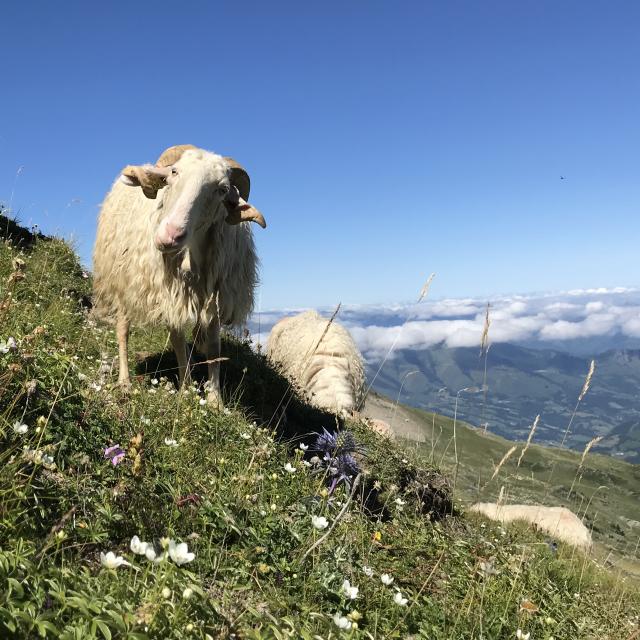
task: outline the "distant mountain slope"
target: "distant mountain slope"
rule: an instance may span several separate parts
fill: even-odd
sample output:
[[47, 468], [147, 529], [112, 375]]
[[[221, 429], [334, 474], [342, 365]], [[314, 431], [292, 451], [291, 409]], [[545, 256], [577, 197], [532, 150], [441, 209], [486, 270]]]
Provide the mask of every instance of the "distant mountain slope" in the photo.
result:
[[[413, 406], [452, 416], [458, 394], [458, 415], [477, 427], [486, 422], [489, 430], [510, 439], [525, 439], [531, 424], [537, 414], [542, 416], [534, 441], [551, 444], [559, 443], [568, 424], [589, 367], [590, 358], [572, 355], [562, 351], [534, 349], [508, 344], [492, 345], [488, 355], [486, 404], [482, 392], [459, 391], [463, 389], [483, 387], [484, 359], [480, 358], [478, 348], [448, 348], [440, 345], [424, 350], [399, 350], [385, 363], [372, 388], [395, 399], [400, 394], [401, 401]], [[574, 448], [581, 448], [594, 436], [608, 436], [600, 443], [599, 450], [632, 461], [640, 462], [639, 436], [637, 431], [628, 427], [640, 423], [640, 350], [614, 350], [600, 355], [591, 387], [574, 419], [567, 444]], [[378, 367], [373, 363], [368, 372], [371, 380]]]

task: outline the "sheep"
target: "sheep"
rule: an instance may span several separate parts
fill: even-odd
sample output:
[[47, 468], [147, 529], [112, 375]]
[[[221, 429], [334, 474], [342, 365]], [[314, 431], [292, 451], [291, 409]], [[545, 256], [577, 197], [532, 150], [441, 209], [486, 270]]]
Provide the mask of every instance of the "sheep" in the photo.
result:
[[189, 380], [190, 360], [184, 334], [188, 326], [193, 326], [195, 342], [208, 360], [208, 402], [221, 406], [220, 383], [220, 326], [240, 326], [252, 310], [257, 276], [258, 261], [249, 220], [266, 227], [263, 215], [246, 202], [249, 194], [249, 175], [236, 161], [190, 145], [180, 145], [166, 149], [155, 165], [127, 166], [115, 182], [102, 204], [94, 249], [94, 300], [96, 316], [116, 325], [119, 353], [119, 384], [126, 389], [130, 386], [127, 351], [130, 326], [162, 325], [167, 326], [178, 363], [180, 385]]
[[268, 358], [281, 369], [286, 376], [302, 389], [311, 404], [343, 416], [359, 409], [363, 401], [365, 386], [365, 377], [362, 357], [349, 332], [334, 321], [330, 321], [322, 317], [315, 311], [311, 310], [294, 316], [281, 319], [271, 330], [266, 350]]
[[539, 529], [558, 539], [587, 551], [591, 547], [592, 541], [590, 532], [580, 519], [571, 511], [564, 507], [550, 507], [538, 505], [498, 505], [494, 503], [476, 503], [470, 509], [471, 511], [481, 513], [490, 518], [505, 523], [520, 520], [533, 524]]

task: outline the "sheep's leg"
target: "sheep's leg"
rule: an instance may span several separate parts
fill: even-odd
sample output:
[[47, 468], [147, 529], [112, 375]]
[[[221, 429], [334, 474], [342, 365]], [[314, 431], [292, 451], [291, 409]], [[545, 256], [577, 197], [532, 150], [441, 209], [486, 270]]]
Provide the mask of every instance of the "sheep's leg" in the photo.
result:
[[172, 329], [170, 332], [170, 338], [177, 358], [179, 373], [179, 386], [183, 387], [190, 382], [190, 365], [187, 350], [187, 344], [183, 333]]
[[207, 398], [208, 403], [221, 409], [223, 408], [220, 386], [220, 362], [219, 360], [221, 351], [220, 332], [220, 326], [218, 321], [214, 320], [210, 326], [206, 328], [204, 337], [205, 353], [208, 363], [208, 386], [209, 388]]
[[118, 344], [119, 358], [119, 375], [118, 382], [121, 387], [126, 388], [130, 388], [130, 379], [128, 363], [128, 348], [129, 326], [129, 322], [124, 314], [118, 313], [116, 325], [116, 331]]

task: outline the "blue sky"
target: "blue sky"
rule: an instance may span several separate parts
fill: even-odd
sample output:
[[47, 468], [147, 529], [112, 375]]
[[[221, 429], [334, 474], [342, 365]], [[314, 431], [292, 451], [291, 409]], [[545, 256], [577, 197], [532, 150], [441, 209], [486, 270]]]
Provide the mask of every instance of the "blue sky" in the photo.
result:
[[261, 308], [410, 301], [415, 298], [428, 274], [434, 271], [433, 297], [488, 297], [492, 294], [638, 285], [638, 243], [640, 236], [640, 73], [640, 5], [636, 2], [360, 2], [286, 3], [156, 2], [152, 3], [10, 2], [3, 4], [3, 83], [0, 125], [0, 198], [26, 221], [76, 239], [82, 258], [89, 263], [99, 204], [122, 166], [154, 160], [166, 146], [188, 142], [238, 158], [252, 173], [252, 202], [266, 214], [268, 229], [254, 229], [262, 263]]

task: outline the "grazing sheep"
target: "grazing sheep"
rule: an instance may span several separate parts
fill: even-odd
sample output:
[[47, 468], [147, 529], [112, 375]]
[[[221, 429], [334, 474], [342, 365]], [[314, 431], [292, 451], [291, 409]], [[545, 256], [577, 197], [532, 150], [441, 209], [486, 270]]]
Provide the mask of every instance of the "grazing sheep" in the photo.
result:
[[189, 376], [189, 359], [184, 333], [188, 326], [194, 326], [194, 340], [209, 362], [209, 402], [221, 404], [219, 380], [220, 325], [241, 325], [252, 310], [258, 263], [249, 221], [254, 221], [264, 228], [266, 224], [261, 214], [245, 201], [249, 194], [249, 177], [243, 168], [231, 159], [188, 145], [180, 145], [166, 150], [155, 165], [127, 166], [112, 187], [102, 206], [94, 250], [94, 296], [97, 316], [115, 323], [119, 347], [119, 383], [126, 388], [130, 383], [127, 356], [128, 335], [131, 324], [142, 326], [162, 324], [168, 327], [178, 362], [181, 385]]
[[471, 507], [471, 511], [481, 513], [492, 519], [505, 523], [521, 520], [534, 525], [539, 529], [560, 540], [583, 549], [590, 549], [592, 541], [590, 532], [580, 519], [571, 511], [564, 507], [549, 507], [537, 505], [497, 505], [493, 503], [477, 503]]
[[321, 317], [316, 311], [308, 311], [292, 317], [286, 317], [274, 325], [269, 337], [267, 348], [267, 354], [271, 361], [280, 366], [285, 374], [302, 389], [313, 405], [344, 415], [357, 410], [360, 406], [364, 396], [365, 378], [362, 357], [349, 332], [334, 321], [330, 323], [328, 319]]

